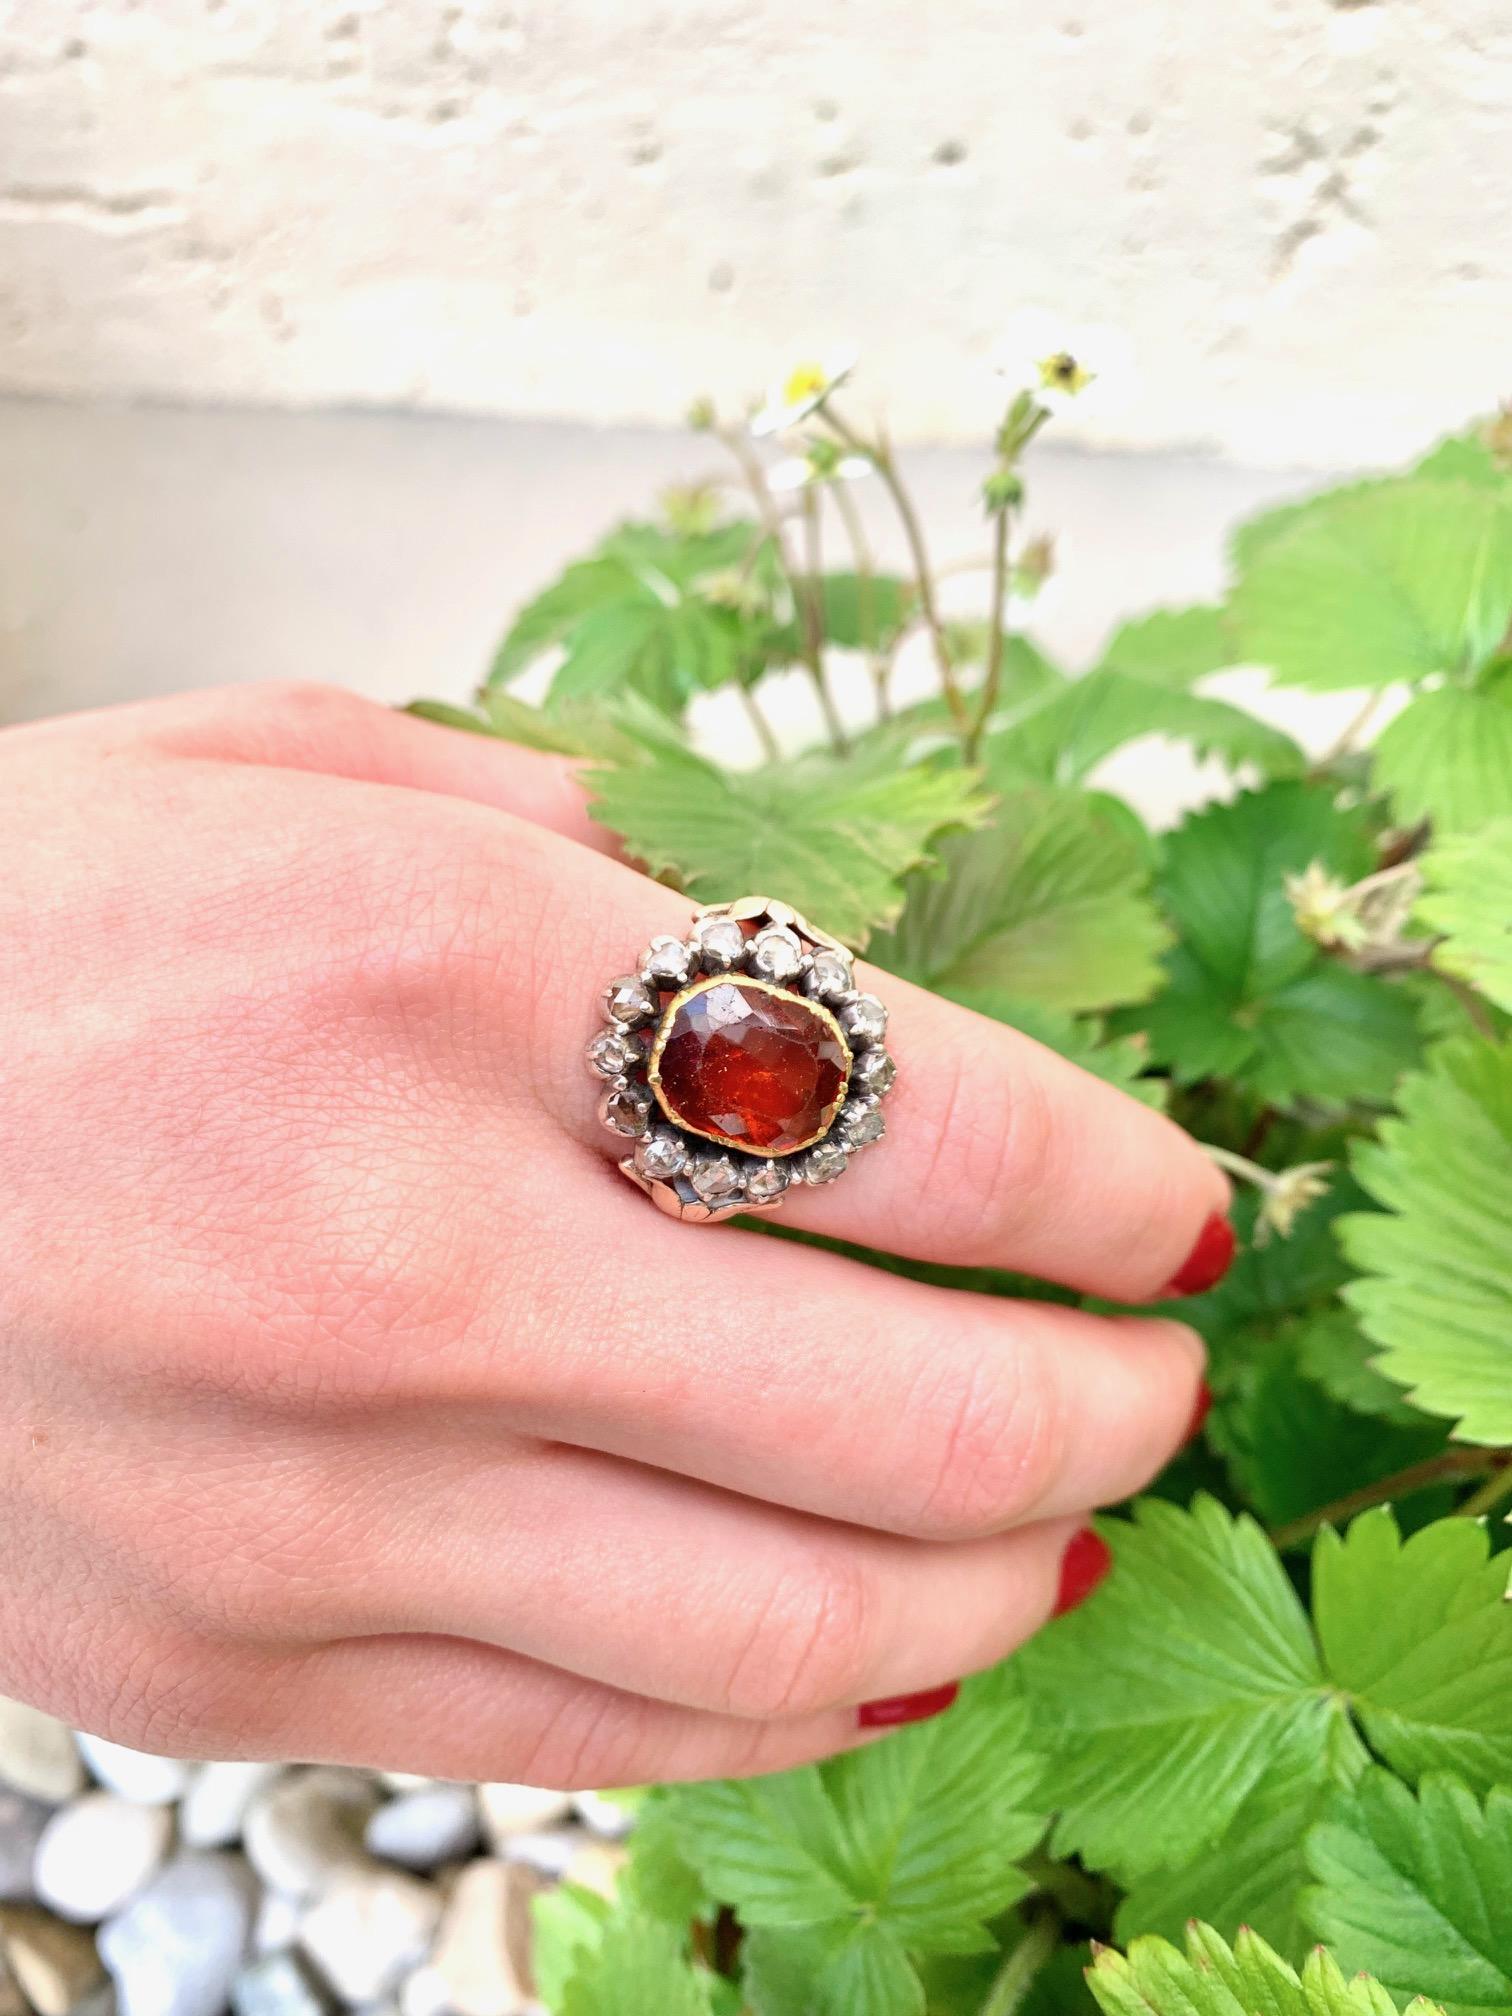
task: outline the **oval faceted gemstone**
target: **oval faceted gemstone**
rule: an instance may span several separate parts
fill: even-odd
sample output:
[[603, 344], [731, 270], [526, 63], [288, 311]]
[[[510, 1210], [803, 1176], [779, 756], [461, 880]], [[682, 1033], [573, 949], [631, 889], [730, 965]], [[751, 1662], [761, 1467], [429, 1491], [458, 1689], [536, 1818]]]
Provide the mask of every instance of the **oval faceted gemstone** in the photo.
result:
[[673, 1121], [697, 1134], [752, 1152], [781, 1156], [810, 1144], [825, 1132], [844, 1098], [851, 1058], [836, 1021], [821, 1006], [780, 988], [739, 978], [702, 981], [671, 1004], [650, 1073], [658, 1101]]

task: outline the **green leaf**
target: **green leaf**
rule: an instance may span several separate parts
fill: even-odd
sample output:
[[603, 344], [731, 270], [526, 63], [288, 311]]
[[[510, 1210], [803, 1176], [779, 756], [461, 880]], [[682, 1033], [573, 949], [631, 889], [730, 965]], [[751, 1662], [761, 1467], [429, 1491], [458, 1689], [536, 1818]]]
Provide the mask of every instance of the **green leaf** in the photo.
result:
[[895, 932], [873, 949], [879, 963], [941, 991], [992, 989], [1065, 1012], [1143, 999], [1159, 978], [1156, 957], [1166, 937], [1147, 894], [1148, 870], [1143, 847], [1122, 811], [1083, 793], [1031, 787], [1005, 799], [991, 828], [940, 848], [946, 879], [918, 879], [910, 886], [906, 910]]
[[1055, 1754], [1049, 1782], [1061, 1807], [1055, 1849], [1132, 1877], [1181, 1865], [1223, 1835], [1266, 1774], [1345, 1773], [1354, 1750], [1341, 1701], [1328, 1688], [1306, 1617], [1274, 1551], [1257, 1525], [1200, 1496], [1189, 1511], [1151, 1499], [1138, 1505], [1132, 1522], [1104, 1521], [1100, 1529], [1113, 1547], [1116, 1566], [1093, 1600], [1029, 1643], [1013, 1660]]
[[1152, 734], [1190, 745], [1200, 757], [1215, 756], [1233, 768], [1249, 763], [1271, 775], [1295, 775], [1305, 766], [1302, 752], [1290, 737], [1226, 701], [1204, 697], [1112, 666], [1103, 666], [1045, 696], [1036, 708], [1024, 713], [989, 743], [983, 755], [994, 782], [1018, 777], [1058, 784], [1077, 783], [1107, 757], [1137, 738]]
[[872, 928], [895, 920], [904, 904], [903, 876], [936, 858], [935, 836], [947, 829], [980, 825], [990, 806], [971, 771], [924, 764], [898, 774], [877, 758], [819, 759], [747, 773], [727, 773], [688, 751], [668, 748], [614, 770], [594, 772], [589, 780], [595, 814], [654, 875], [674, 877], [699, 901], [722, 901], [757, 890], [775, 891], [822, 927], [859, 948]]
[[1426, 1070], [1405, 1080], [1398, 1097], [1400, 1117], [1383, 1121], [1378, 1142], [1361, 1142], [1353, 1157], [1356, 1176], [1385, 1212], [1346, 1218], [1338, 1227], [1345, 1254], [1365, 1275], [1344, 1291], [1366, 1334], [1382, 1348], [1381, 1367], [1423, 1411], [1454, 1418], [1459, 1438], [1498, 1446], [1512, 1442], [1512, 1255], [1506, 1233], [1512, 1221], [1512, 1046], [1468, 1039], [1437, 1048]]
[[532, 1935], [531, 1962], [541, 1999], [552, 2011], [560, 2011], [570, 1977], [587, 1957], [596, 1951], [610, 1914], [610, 1905], [601, 1895], [566, 1881], [536, 1895], [531, 1901]]
[[742, 1947], [742, 1980], [751, 2016], [925, 2016], [926, 1999], [920, 1976], [888, 1934], [876, 1925], [860, 1925], [839, 1939], [812, 1932], [779, 1932], [759, 1928], [749, 1933]]
[[1512, 812], [1512, 666], [1502, 665], [1475, 687], [1444, 685], [1419, 697], [1390, 723], [1374, 743], [1373, 770], [1375, 781], [1390, 793], [1397, 817], [1406, 824], [1428, 817], [1439, 831], [1466, 831]]
[[1512, 1793], [1493, 1789], [1484, 1807], [1451, 1775], [1429, 1774], [1416, 1797], [1388, 1772], [1373, 1768], [1338, 1817], [1312, 1830], [1306, 1855], [1319, 1884], [1304, 1901], [1309, 1921], [1347, 1967], [1367, 1970], [1398, 1994], [1430, 1994], [1454, 2016], [1508, 2016], [1512, 2009]]
[[1177, 610], [1159, 610], [1125, 623], [1113, 633], [1102, 653], [1100, 665], [1170, 688], [1189, 688], [1197, 679], [1235, 664], [1235, 652], [1225, 610], [1217, 605], [1195, 605]]
[[583, 1947], [559, 2002], [559, 2016], [710, 2016], [709, 1977], [685, 1960], [676, 1934], [666, 1925], [626, 1913], [609, 1918], [596, 1945]]
[[1136, 1036], [1110, 1039], [1096, 1018], [1078, 1017], [1036, 1002], [1018, 999], [996, 987], [966, 987], [941, 989], [958, 1003], [1006, 1024], [1051, 1049], [1080, 1068], [1160, 1111], [1166, 1104], [1166, 1082], [1144, 1075], [1149, 1064], [1146, 1048]]
[[[1043, 1767], [1026, 1742], [1027, 1709], [1000, 1670], [970, 1682], [952, 1713], [829, 1763], [772, 1778], [683, 1788], [672, 1801], [683, 1851], [716, 1895], [737, 1905], [744, 1925], [770, 1934], [757, 1949], [759, 1974], [768, 1982], [796, 1973], [811, 1981], [812, 2008], [835, 2016], [924, 2006], [908, 1953], [965, 1953], [992, 1948], [984, 1924], [1026, 1893], [1030, 1884], [1015, 1862], [1040, 1838], [1044, 1821], [1027, 1808]], [[766, 2000], [780, 2008], [769, 1985]]]
[[1329, 790], [1284, 781], [1194, 815], [1166, 839], [1160, 888], [1180, 940], [1167, 959], [1167, 991], [1139, 1016], [1119, 1019], [1147, 1028], [1156, 1060], [1167, 1063], [1181, 1082], [1226, 1075], [1273, 1104], [1301, 1095], [1327, 1100], [1386, 1099], [1418, 1048], [1412, 1001], [1400, 991], [1330, 961], [1297, 928], [1284, 880], [1317, 860], [1346, 882], [1361, 878], [1375, 863], [1363, 815], [1339, 811]]
[[1512, 609], [1512, 511], [1503, 493], [1485, 486], [1408, 477], [1310, 504], [1260, 542], [1241, 547], [1241, 572], [1229, 602], [1239, 660], [1264, 664], [1280, 682], [1321, 690], [1379, 686], [1467, 672], [1483, 665], [1505, 632]]
[[1270, 1526], [1281, 1526], [1440, 1451], [1445, 1443], [1443, 1427], [1419, 1414], [1409, 1414], [1405, 1422], [1392, 1424], [1343, 1404], [1312, 1381], [1300, 1368], [1298, 1334], [1284, 1332], [1248, 1364], [1214, 1411], [1209, 1435], [1228, 1457], [1233, 1476], [1245, 1499]]
[[[1188, 1864], [1138, 1881], [1118, 1910], [1114, 1928], [1121, 1943], [1151, 1933], [1176, 1940], [1190, 1920], [1197, 1917], [1228, 1938], [1246, 1927], [1257, 1933], [1286, 1958], [1300, 1963], [1310, 1941], [1303, 1907], [1311, 1875], [1304, 1851], [1307, 1829], [1340, 1795], [1340, 1781], [1309, 1766], [1296, 1778], [1270, 1773], [1241, 1807], [1229, 1829]], [[1351, 1752], [1356, 1768], [1363, 1768], [1363, 1755]]]
[[[868, 583], [855, 573], [837, 572], [821, 576], [824, 637], [832, 644], [847, 649], [879, 649], [891, 646], [908, 619], [914, 599], [912, 584], [891, 575], [873, 575]], [[795, 640], [790, 654], [797, 655]]]
[[1316, 1312], [1298, 1327], [1296, 1341], [1298, 1368], [1339, 1403], [1358, 1412], [1400, 1426], [1420, 1425], [1423, 1415], [1408, 1403], [1401, 1387], [1384, 1376], [1373, 1361], [1370, 1346], [1354, 1320], [1343, 1309], [1331, 1308]]
[[1509, 480], [1508, 472], [1493, 453], [1483, 428], [1478, 427], [1465, 434], [1447, 437], [1436, 445], [1416, 466], [1412, 473], [1418, 476], [1467, 482], [1505, 488]]
[[1420, 863], [1427, 887], [1416, 908], [1416, 919], [1445, 938], [1432, 955], [1435, 966], [1468, 982], [1499, 1007], [1512, 1013], [1512, 817], [1504, 817], [1469, 835], [1442, 837], [1423, 856]]
[[1404, 1540], [1388, 1509], [1357, 1517], [1344, 1538], [1328, 1530], [1320, 1536], [1313, 1559], [1314, 1617], [1329, 1676], [1351, 1700], [1371, 1746], [1399, 1775], [1412, 1779], [1431, 1769], [1455, 1769], [1479, 1790], [1512, 1780], [1512, 1604], [1507, 1603], [1508, 1561], [1489, 1554], [1488, 1534], [1478, 1521], [1448, 1517]]
[[[1365, 1977], [1347, 1981], [1332, 1957], [1321, 1949], [1310, 1956], [1300, 1975], [1254, 1933], [1241, 1932], [1231, 1948], [1204, 1924], [1190, 1927], [1185, 1953], [1158, 1937], [1134, 1940], [1126, 1957], [1112, 1950], [1100, 1951], [1088, 1975], [1090, 1988], [1105, 2016], [1398, 2016], [1398, 2004], [1384, 1988]], [[1421, 2002], [1411, 2004], [1407, 2016], [1430, 2016], [1431, 2005]]]

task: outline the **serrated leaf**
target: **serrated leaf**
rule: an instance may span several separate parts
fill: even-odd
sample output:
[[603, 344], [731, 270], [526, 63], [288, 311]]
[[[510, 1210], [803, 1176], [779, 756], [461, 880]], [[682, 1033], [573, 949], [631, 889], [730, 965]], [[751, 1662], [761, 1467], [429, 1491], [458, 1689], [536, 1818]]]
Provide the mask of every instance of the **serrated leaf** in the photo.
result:
[[1284, 879], [1317, 861], [1348, 883], [1366, 874], [1375, 862], [1363, 816], [1339, 811], [1329, 790], [1283, 781], [1192, 816], [1165, 839], [1159, 888], [1180, 940], [1167, 959], [1168, 988], [1140, 1015], [1119, 1020], [1148, 1029], [1154, 1055], [1186, 1083], [1214, 1075], [1232, 1078], [1273, 1104], [1301, 1095], [1327, 1100], [1386, 1099], [1417, 1050], [1416, 1022], [1409, 996], [1329, 960], [1297, 927]]
[[1257, 543], [1252, 539], [1240, 549], [1241, 572], [1229, 602], [1239, 660], [1264, 664], [1278, 681], [1320, 691], [1416, 682], [1441, 674], [1461, 675], [1485, 663], [1507, 628], [1512, 608], [1512, 510], [1502, 492], [1481, 485], [1407, 477], [1315, 502]]
[[553, 2010], [559, 2011], [569, 1980], [581, 1961], [597, 1947], [612, 1908], [603, 1896], [567, 1881], [538, 1893], [531, 1901], [531, 1965], [542, 2001]]
[[1249, 763], [1269, 775], [1288, 776], [1300, 773], [1306, 760], [1292, 738], [1226, 701], [1204, 697], [1115, 666], [1103, 666], [1047, 695], [993, 738], [984, 750], [984, 759], [994, 780], [1022, 777], [1054, 784], [1074, 784], [1087, 776], [1100, 762], [1139, 737], [1154, 735], [1190, 746], [1199, 757], [1218, 757], [1232, 769]]
[[1381, 1370], [1407, 1388], [1415, 1406], [1454, 1419], [1459, 1438], [1494, 1445], [1512, 1443], [1512, 1257], [1506, 1231], [1512, 1220], [1512, 1046], [1471, 1039], [1444, 1044], [1433, 1053], [1427, 1069], [1402, 1083], [1397, 1117], [1382, 1122], [1378, 1140], [1357, 1146], [1354, 1173], [1385, 1211], [1342, 1220], [1338, 1231], [1345, 1252], [1364, 1275], [1344, 1292], [1368, 1336], [1382, 1348]]
[[[879, 649], [891, 646], [911, 613], [915, 593], [910, 583], [891, 575], [873, 575], [868, 582], [855, 573], [835, 572], [821, 576], [823, 628], [826, 641], [845, 649]], [[789, 649], [796, 656], [796, 641]]]
[[1050, 1782], [1061, 1809], [1054, 1837], [1056, 1850], [1132, 1877], [1185, 1863], [1223, 1834], [1279, 1756], [1296, 1776], [1332, 1755], [1344, 1708], [1328, 1689], [1308, 1622], [1276, 1554], [1257, 1525], [1200, 1496], [1189, 1511], [1150, 1499], [1137, 1506], [1132, 1522], [1102, 1522], [1116, 1565], [1095, 1599], [1026, 1646], [1011, 1663], [1029, 1692], [1037, 1725], [1055, 1745]]
[[1413, 473], [1418, 476], [1469, 482], [1494, 487], [1507, 487], [1510, 474], [1492, 452], [1483, 427], [1478, 427], [1464, 434], [1445, 437], [1415, 467]]
[[[1384, 1987], [1364, 1977], [1346, 1981], [1336, 1962], [1322, 1950], [1310, 1956], [1300, 1975], [1253, 1932], [1242, 1932], [1231, 1947], [1205, 1924], [1191, 1927], [1184, 1953], [1164, 1939], [1149, 1937], [1133, 1940], [1126, 1956], [1111, 1950], [1101, 1951], [1087, 1974], [1090, 1988], [1105, 2016], [1398, 2016], [1398, 2004]], [[1427, 2004], [1407, 2016], [1430, 2016]]]
[[1440, 838], [1419, 861], [1426, 888], [1416, 907], [1417, 920], [1445, 939], [1431, 954], [1435, 966], [1466, 981], [1499, 1007], [1512, 1013], [1512, 817], [1500, 818], [1470, 834]]
[[1145, 1046], [1136, 1037], [1109, 1038], [1096, 1018], [1081, 1017], [1018, 998], [996, 987], [941, 988], [948, 998], [1014, 1028], [1097, 1077], [1158, 1110], [1165, 1108], [1167, 1089], [1164, 1080], [1144, 1076], [1149, 1062]]
[[582, 1949], [560, 1999], [558, 2016], [710, 2016], [709, 1976], [694, 1968], [683, 1955], [677, 1935], [663, 1923], [622, 1913], [608, 1919], [597, 1942]]
[[1124, 623], [1112, 634], [1103, 651], [1099, 664], [1169, 688], [1187, 688], [1205, 676], [1235, 663], [1234, 648], [1225, 610], [1217, 605], [1195, 605], [1180, 609], [1162, 609]]
[[1317, 1312], [1299, 1326], [1296, 1338], [1297, 1362], [1299, 1369], [1345, 1407], [1399, 1426], [1412, 1426], [1422, 1420], [1420, 1412], [1409, 1404], [1401, 1387], [1385, 1376], [1373, 1361], [1373, 1350], [1350, 1315], [1342, 1309], [1331, 1308]]
[[904, 905], [903, 876], [937, 857], [936, 836], [948, 829], [979, 825], [991, 807], [971, 771], [923, 764], [899, 773], [876, 759], [819, 760], [739, 774], [722, 771], [688, 751], [664, 748], [640, 761], [589, 776], [594, 814], [657, 876], [675, 876], [698, 901], [724, 901], [756, 890], [775, 891], [818, 924], [859, 949], [873, 928], [894, 921]]
[[859, 1926], [839, 1941], [811, 1932], [757, 1929], [748, 1935], [742, 1947], [742, 1982], [751, 2016], [924, 2016], [926, 2000], [919, 1974], [892, 1940], [876, 1926]]
[[1231, 1939], [1242, 1927], [1255, 1931], [1285, 1958], [1300, 1964], [1310, 1939], [1302, 1908], [1311, 1876], [1304, 1852], [1306, 1831], [1365, 1765], [1364, 1752], [1351, 1740], [1332, 1771], [1319, 1771], [1310, 1755], [1302, 1758], [1297, 1776], [1286, 1776], [1283, 1763], [1272, 1767], [1225, 1833], [1186, 1865], [1138, 1880], [1118, 1910], [1114, 1928], [1121, 1943], [1151, 1933], [1175, 1940], [1194, 1916]]
[[1066, 1012], [1143, 999], [1159, 977], [1156, 957], [1166, 937], [1147, 894], [1149, 871], [1143, 847], [1121, 812], [1086, 794], [1041, 787], [1015, 791], [1001, 804], [992, 825], [977, 835], [947, 843], [939, 852], [947, 870], [944, 880], [918, 878], [909, 887], [907, 908], [896, 930], [872, 950], [879, 963], [942, 991], [995, 989]]
[[1372, 751], [1374, 780], [1391, 795], [1393, 809], [1403, 824], [1430, 818], [1439, 832], [1467, 831], [1512, 812], [1512, 666], [1503, 666], [1474, 686], [1446, 684], [1417, 698], [1382, 731]]
[[1493, 1789], [1483, 1807], [1466, 1787], [1447, 1773], [1426, 1776], [1417, 1797], [1388, 1772], [1373, 1768], [1337, 1815], [1311, 1830], [1306, 1855], [1318, 1885], [1304, 1899], [1308, 1918], [1316, 1934], [1330, 1943], [1343, 1965], [1367, 1970], [1398, 1994], [1430, 1994], [1453, 2016], [1508, 2016], [1512, 2009], [1512, 1793]]
[[1477, 1789], [1512, 1780], [1512, 1603], [1507, 1602], [1508, 1562], [1490, 1554], [1488, 1536], [1479, 1521], [1446, 1518], [1404, 1540], [1388, 1509], [1355, 1518], [1345, 1538], [1326, 1530], [1319, 1538], [1313, 1558], [1314, 1619], [1330, 1678], [1349, 1696], [1374, 1751], [1403, 1776], [1413, 1780], [1430, 1769], [1455, 1769]]
[[[1041, 1758], [1026, 1744], [1027, 1712], [1010, 1682], [998, 1671], [969, 1683], [951, 1713], [828, 1764], [765, 1779], [682, 1788], [670, 1799], [683, 1852], [716, 1895], [737, 1905], [744, 1924], [775, 1935], [762, 1944], [766, 1976], [803, 1965], [812, 1980], [812, 2007], [828, 2016], [854, 2016], [858, 2009], [924, 2006], [908, 1952], [965, 1953], [992, 1947], [984, 1924], [1026, 1893], [1029, 1883], [1014, 1861], [1036, 1843], [1045, 1823], [1026, 1807], [1040, 1776]], [[901, 2000], [910, 1982], [913, 2006]]]

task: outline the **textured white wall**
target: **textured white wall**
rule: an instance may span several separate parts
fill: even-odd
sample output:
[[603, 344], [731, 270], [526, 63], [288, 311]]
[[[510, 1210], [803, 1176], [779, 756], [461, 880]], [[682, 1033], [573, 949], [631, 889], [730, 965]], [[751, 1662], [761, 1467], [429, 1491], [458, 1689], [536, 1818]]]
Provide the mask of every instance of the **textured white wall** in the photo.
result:
[[1339, 463], [1396, 452], [1505, 392], [1512, 202], [1512, 9], [1505, 0], [797, 0], [52, 0], [16, 0], [0, 14], [0, 385], [27, 390], [668, 420], [702, 387], [733, 395], [824, 340], [858, 339], [873, 392], [905, 434], [977, 433], [995, 392], [984, 365], [1005, 316], [1025, 300], [1128, 326], [1142, 362], [1142, 396], [1099, 433], [1122, 443], [1216, 446], [1244, 460]]

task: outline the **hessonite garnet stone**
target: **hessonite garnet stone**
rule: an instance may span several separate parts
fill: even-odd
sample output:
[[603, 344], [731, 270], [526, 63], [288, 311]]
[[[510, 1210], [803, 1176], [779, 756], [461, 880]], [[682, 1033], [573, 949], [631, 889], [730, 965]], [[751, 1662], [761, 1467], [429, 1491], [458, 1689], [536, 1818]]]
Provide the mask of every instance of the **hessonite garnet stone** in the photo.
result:
[[851, 1055], [834, 1019], [818, 1005], [785, 990], [738, 978], [703, 981], [672, 1003], [652, 1075], [658, 1099], [672, 1120], [693, 1132], [748, 1152], [783, 1156], [807, 1145], [825, 1133], [845, 1095]]

